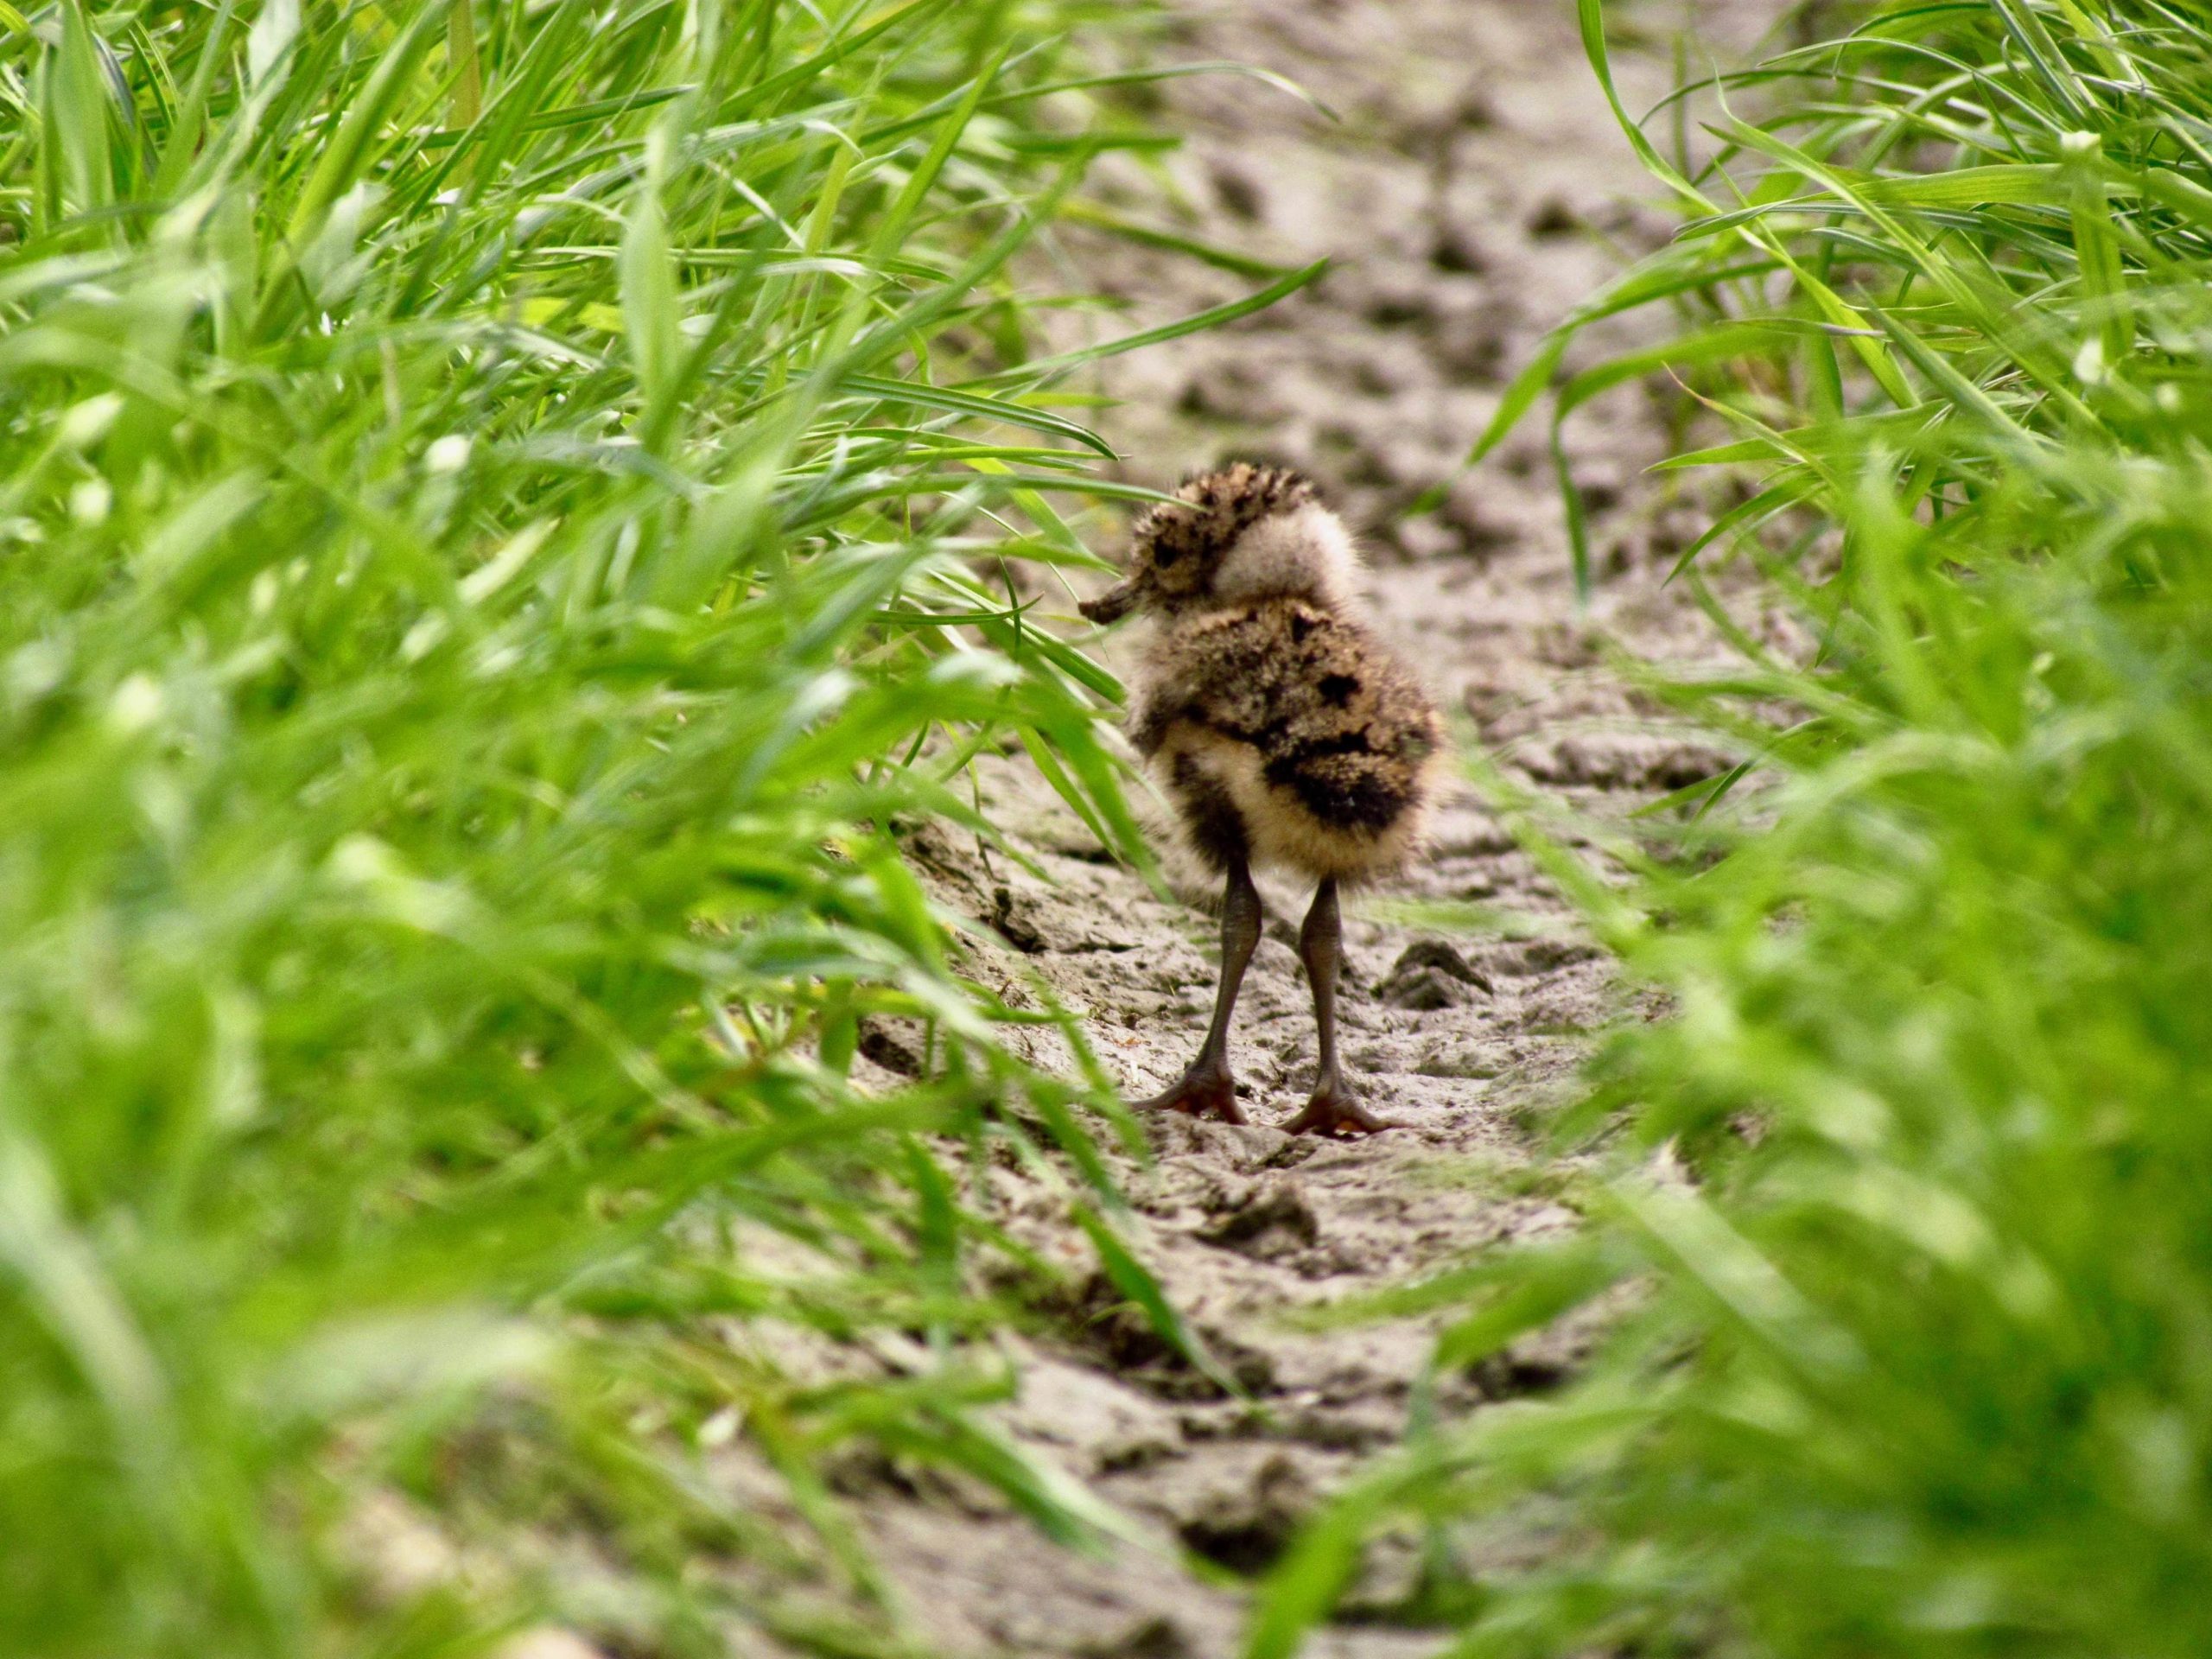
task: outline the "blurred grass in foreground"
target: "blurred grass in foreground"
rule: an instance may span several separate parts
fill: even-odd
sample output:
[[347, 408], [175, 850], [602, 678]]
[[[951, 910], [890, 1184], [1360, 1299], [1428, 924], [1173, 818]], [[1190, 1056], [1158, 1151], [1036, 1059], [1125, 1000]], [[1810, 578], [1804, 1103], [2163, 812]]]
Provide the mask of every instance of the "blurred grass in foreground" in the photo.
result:
[[[1587, 1374], [1558, 1400], [1502, 1405], [1424, 1433], [1367, 1476], [1284, 1561], [1249, 1651], [1281, 1655], [1332, 1599], [1370, 1527], [1408, 1517], [1435, 1528], [1432, 1607], [1457, 1614], [1465, 1652], [2183, 1656], [2212, 1645], [2212, 44], [2202, 11], [2136, 0], [1980, 0], [1853, 9], [1857, 28], [1731, 79], [1726, 102], [1770, 114], [1717, 124], [1718, 161], [1692, 175], [1629, 130], [1687, 215], [1679, 238], [1584, 305], [1556, 340], [1607, 311], [1672, 302], [1684, 324], [1669, 346], [1560, 380], [1548, 350], [1507, 400], [1492, 439], [1551, 388], [1561, 418], [1593, 388], [1665, 365], [1733, 426], [1732, 441], [1673, 464], [1744, 468], [1755, 483], [1678, 569], [1743, 652], [1732, 676], [1667, 688], [1746, 761], [1675, 802], [1676, 831], [1617, 893], [1544, 834], [1541, 806], [1490, 780], [1636, 977], [1671, 995], [1671, 1017], [1619, 1034], [1568, 1135], [1610, 1129], [1613, 1173], [1590, 1225], [1569, 1244], [1487, 1261], [1399, 1301], [1457, 1311], [1435, 1363], [1460, 1367], [1616, 1286], [1632, 1286]], [[1537, 1492], [1566, 1501], [1548, 1566], [1481, 1580], [1452, 1568], [1452, 1524]], [[1808, 661], [1780, 661], [1731, 620], [1700, 572], [1727, 556], [1756, 560], [1818, 643]], [[1599, 0], [1582, 0], [1592, 63], [1607, 74]]]
[[[1139, 851], [1091, 722], [1119, 688], [976, 575], [986, 556], [1084, 563], [1062, 509], [1114, 491], [1087, 471], [1102, 443], [1055, 410], [1053, 386], [1096, 353], [1044, 359], [1007, 267], [1104, 144], [1151, 142], [1105, 118], [1065, 29], [1106, 14], [1078, 4], [537, 3], [101, 5], [0, 8], [0, 1630], [13, 1653], [468, 1652], [507, 1618], [579, 1598], [634, 1645], [713, 1652], [738, 1617], [842, 1654], [898, 1646], [883, 1630], [770, 1592], [826, 1548], [861, 1592], [873, 1585], [817, 1467], [855, 1435], [977, 1473], [1065, 1537], [1096, 1517], [962, 1415], [1003, 1382], [963, 1369], [958, 1338], [1004, 1315], [967, 1297], [962, 1262], [980, 1250], [1041, 1273], [970, 1211], [917, 1137], [1051, 1129], [1096, 1173], [1068, 1104], [1111, 1092], [1020, 1065], [995, 1039], [1014, 1012], [950, 972], [944, 926], [897, 853], [894, 814], [968, 815], [957, 773], [982, 745], [1024, 745], [1110, 844]], [[384, 1605], [333, 1541], [371, 1491], [408, 1490], [484, 1543], [471, 1591]], [[717, 1316], [851, 1337], [880, 1326], [927, 1338], [931, 1363], [900, 1383], [791, 1384]], [[874, 1010], [931, 1021], [934, 1080], [872, 1100], [844, 1082], [860, 1016]], [[690, 1461], [738, 1426], [783, 1473], [816, 1541], [746, 1513]], [[517, 1527], [547, 1555], [534, 1572], [497, 1548]]]

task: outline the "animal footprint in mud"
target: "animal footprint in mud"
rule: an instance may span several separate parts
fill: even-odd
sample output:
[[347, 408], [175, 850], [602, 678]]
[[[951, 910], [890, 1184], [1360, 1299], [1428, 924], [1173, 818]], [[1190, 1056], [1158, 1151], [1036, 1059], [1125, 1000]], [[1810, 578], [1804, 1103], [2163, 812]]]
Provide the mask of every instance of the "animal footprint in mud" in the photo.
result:
[[1204, 1242], [1264, 1261], [1307, 1249], [1316, 1244], [1319, 1230], [1317, 1217], [1297, 1185], [1279, 1180], [1261, 1184], [1239, 1195], [1222, 1194], [1209, 1208], [1217, 1211], [1218, 1217], [1196, 1235]]
[[[1090, 1276], [1068, 1311], [1073, 1317], [1071, 1336], [1106, 1362], [1119, 1382], [1162, 1400], [1212, 1401], [1228, 1397], [1217, 1370], [1211, 1375], [1201, 1370], [1143, 1309], [1124, 1300], [1119, 1287], [1103, 1271]], [[1237, 1388], [1255, 1395], [1273, 1392], [1276, 1385], [1274, 1361], [1267, 1355], [1211, 1325], [1199, 1324], [1191, 1333]]]
[[1274, 1566], [1317, 1501], [1313, 1482], [1289, 1456], [1279, 1451], [1268, 1457], [1249, 1479], [1202, 1489], [1181, 1508], [1176, 1529], [1183, 1542], [1198, 1554], [1241, 1574], [1255, 1575]]
[[1180, 1626], [1166, 1615], [1140, 1615], [1127, 1629], [1095, 1641], [1084, 1642], [1071, 1650], [1078, 1659], [1193, 1659], [1196, 1652]]
[[1032, 918], [1030, 905], [1016, 897], [1009, 887], [1002, 883], [995, 887], [990, 922], [995, 931], [1024, 954], [1040, 954], [1048, 948], [1048, 941]]
[[1469, 1003], [1474, 990], [1494, 995], [1494, 987], [1483, 973], [1468, 963], [1459, 952], [1441, 940], [1429, 939], [1417, 941], [1401, 954], [1389, 976], [1376, 988], [1376, 999], [1395, 1007], [1415, 1011], [1428, 1011]]

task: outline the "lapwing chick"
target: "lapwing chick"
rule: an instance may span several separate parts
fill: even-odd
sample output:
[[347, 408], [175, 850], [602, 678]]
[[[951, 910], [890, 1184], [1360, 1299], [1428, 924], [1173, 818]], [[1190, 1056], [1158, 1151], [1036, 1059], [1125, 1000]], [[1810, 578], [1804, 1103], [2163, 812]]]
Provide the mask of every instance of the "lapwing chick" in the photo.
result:
[[1241, 463], [1192, 478], [1136, 522], [1124, 579], [1080, 609], [1100, 625], [1135, 613], [1155, 622], [1135, 671], [1128, 734], [1172, 800], [1193, 852], [1225, 878], [1220, 979], [1211, 1025], [1199, 1053], [1177, 1084], [1139, 1109], [1172, 1109], [1243, 1123], [1228, 1055], [1228, 1032], [1241, 981], [1261, 935], [1263, 906], [1250, 873], [1255, 865], [1284, 868], [1318, 883], [1299, 938], [1318, 1024], [1319, 1069], [1313, 1098], [1287, 1127], [1292, 1133], [1363, 1134], [1389, 1127], [1355, 1100], [1342, 1075], [1336, 1045], [1335, 993], [1342, 949], [1338, 887], [1390, 874], [1416, 851], [1442, 757], [1440, 721], [1420, 685], [1361, 620], [1356, 594], [1359, 563], [1345, 526], [1297, 473]]

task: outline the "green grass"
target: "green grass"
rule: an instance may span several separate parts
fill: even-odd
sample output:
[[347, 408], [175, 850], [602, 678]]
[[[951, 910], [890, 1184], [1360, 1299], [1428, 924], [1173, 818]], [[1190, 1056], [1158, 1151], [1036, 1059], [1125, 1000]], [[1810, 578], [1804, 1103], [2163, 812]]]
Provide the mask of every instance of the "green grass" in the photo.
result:
[[[1731, 429], [1673, 465], [1732, 467], [1752, 486], [1678, 570], [1742, 650], [1734, 672], [1669, 689], [1747, 760], [1685, 799], [1617, 893], [1546, 836], [1548, 810], [1489, 779], [1636, 977], [1671, 995], [1672, 1017], [1618, 1034], [1565, 1135], [1604, 1132], [1613, 1163], [1589, 1229], [1567, 1246], [1483, 1262], [1425, 1297], [1456, 1313], [1436, 1364], [1465, 1365], [1611, 1286], [1636, 1287], [1587, 1374], [1565, 1395], [1427, 1427], [1311, 1531], [1279, 1572], [1249, 1651], [1281, 1655], [1328, 1604], [1370, 1528], [1408, 1517], [1433, 1529], [1431, 1605], [1457, 1611], [1467, 1654], [1713, 1653], [1769, 1656], [2182, 1656], [2212, 1635], [2212, 36], [2200, 11], [2142, 0], [1978, 0], [1851, 9], [1852, 27], [1729, 81], [1702, 168], [1630, 133], [1685, 214], [1677, 238], [1584, 305], [1509, 398], [1490, 440], [1550, 396], [1562, 420], [1594, 389], [1664, 364]], [[1572, 1517], [1542, 1568], [1479, 1579], [1454, 1566], [1453, 1527], [1539, 1491]], [[1669, 346], [1563, 374], [1576, 327], [1608, 312], [1664, 304], [1680, 321]], [[1727, 606], [1761, 589], [1791, 604], [1814, 644], [1801, 658], [1763, 650]], [[1586, 40], [1606, 72], [1599, 0], [1583, 0]], [[1707, 581], [1728, 559], [1757, 565], [1759, 582]]]
[[[977, 752], [1027, 747], [1111, 846], [1139, 851], [1094, 726], [1119, 688], [1018, 597], [1006, 563], [1089, 563], [1074, 524], [1111, 486], [1059, 386], [1104, 349], [1044, 355], [1037, 303], [1009, 270], [1103, 146], [1153, 142], [1103, 105], [1082, 31], [1111, 10], [1039, 0], [899, 3], [82, 4], [0, 9], [0, 1626], [10, 1651], [49, 1655], [463, 1654], [538, 1612], [607, 1627], [634, 1651], [716, 1652], [734, 1620], [842, 1654], [900, 1646], [818, 1469], [853, 1438], [978, 1473], [1061, 1537], [1096, 1518], [968, 1417], [1005, 1384], [963, 1342], [1007, 1313], [968, 1294], [977, 1255], [1043, 1274], [970, 1208], [923, 1137], [1059, 1144], [1096, 1173], [1072, 1103], [1111, 1104], [1103, 1074], [1041, 1075], [999, 1042], [1007, 1020], [1046, 1020], [958, 982], [949, 928], [899, 859], [896, 827], [930, 812], [971, 824], [962, 772]], [[378, 1562], [340, 1541], [370, 1496], [399, 1492], [437, 1515], [480, 1567], [465, 1586], [391, 1604], [364, 1592]], [[903, 1382], [799, 1386], [728, 1331], [912, 1332], [935, 1357]], [[860, 1019], [880, 1012], [929, 1020], [938, 1063], [927, 1083], [869, 1098], [846, 1080]], [[698, 1456], [734, 1431], [783, 1471], [803, 1527], [770, 1526], [701, 1476]], [[1125, 1251], [1106, 1265], [1139, 1300], [1158, 1294]]]

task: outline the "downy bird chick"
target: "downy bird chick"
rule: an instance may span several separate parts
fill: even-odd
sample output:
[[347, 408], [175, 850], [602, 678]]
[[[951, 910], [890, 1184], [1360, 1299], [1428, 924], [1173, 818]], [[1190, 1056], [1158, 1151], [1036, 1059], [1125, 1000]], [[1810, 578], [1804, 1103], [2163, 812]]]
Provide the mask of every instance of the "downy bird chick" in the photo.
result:
[[1136, 522], [1124, 579], [1080, 609], [1093, 622], [1109, 624], [1135, 611], [1157, 621], [1136, 669], [1128, 734], [1165, 786], [1195, 853], [1225, 877], [1222, 971], [1211, 1023], [1198, 1055], [1176, 1085], [1140, 1105], [1243, 1122], [1226, 1052], [1229, 1025], [1242, 978], [1260, 936], [1263, 911], [1249, 871], [1255, 864], [1285, 867], [1319, 883], [1299, 938], [1319, 1027], [1319, 1072], [1313, 1098], [1287, 1127], [1292, 1133], [1362, 1134], [1389, 1127], [1355, 1101], [1338, 1069], [1334, 995], [1342, 948], [1338, 887], [1390, 873], [1415, 851], [1441, 760], [1440, 721], [1418, 683], [1359, 620], [1355, 590], [1359, 563], [1345, 526], [1297, 473], [1240, 463], [1193, 478]]

